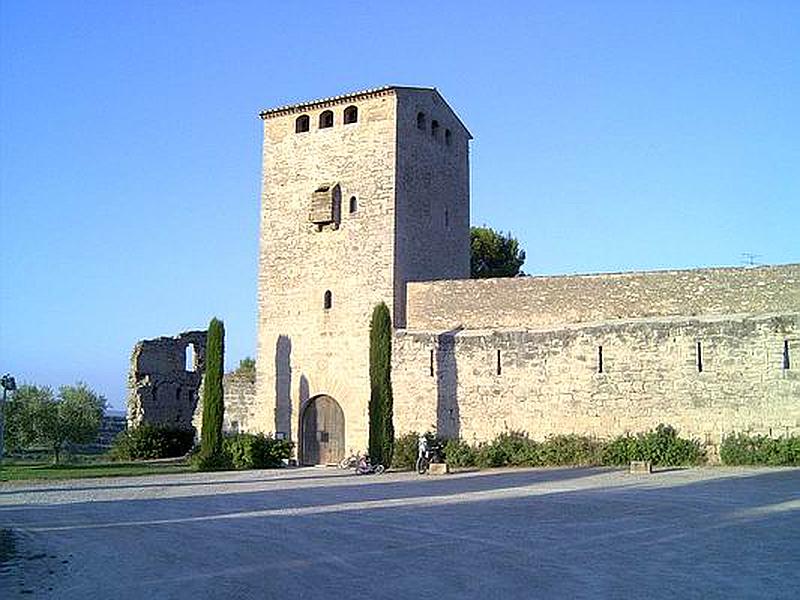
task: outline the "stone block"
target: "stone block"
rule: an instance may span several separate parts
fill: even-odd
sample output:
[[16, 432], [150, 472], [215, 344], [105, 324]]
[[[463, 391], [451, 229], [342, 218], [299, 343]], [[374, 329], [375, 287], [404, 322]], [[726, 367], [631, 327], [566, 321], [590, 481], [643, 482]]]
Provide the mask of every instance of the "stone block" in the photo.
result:
[[431, 463], [429, 469], [428, 473], [431, 475], [445, 475], [449, 473], [449, 465], [446, 463]]
[[629, 474], [648, 474], [652, 473], [652, 466], [650, 461], [631, 461], [629, 469]]

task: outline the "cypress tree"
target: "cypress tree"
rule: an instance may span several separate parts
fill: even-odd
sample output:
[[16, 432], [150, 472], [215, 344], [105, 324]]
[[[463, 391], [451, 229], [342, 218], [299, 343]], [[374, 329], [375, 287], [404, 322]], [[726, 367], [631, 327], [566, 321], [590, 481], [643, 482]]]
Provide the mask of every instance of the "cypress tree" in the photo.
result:
[[391, 465], [394, 445], [393, 406], [393, 399], [391, 383], [391, 320], [389, 308], [382, 302], [374, 308], [370, 325], [370, 382], [371, 390], [369, 406], [369, 455], [374, 464], [380, 463], [387, 467]]
[[224, 349], [224, 323], [214, 317], [210, 322], [207, 335], [205, 375], [203, 394], [203, 414], [201, 434], [201, 452], [205, 460], [212, 464], [221, 460], [222, 450], [222, 433], [224, 406], [223, 395]]

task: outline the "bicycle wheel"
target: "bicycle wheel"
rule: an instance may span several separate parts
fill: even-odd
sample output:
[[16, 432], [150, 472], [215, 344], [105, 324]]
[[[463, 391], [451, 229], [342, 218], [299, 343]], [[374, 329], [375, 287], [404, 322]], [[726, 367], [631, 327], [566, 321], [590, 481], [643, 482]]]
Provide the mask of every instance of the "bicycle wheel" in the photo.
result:
[[416, 466], [416, 470], [418, 474], [424, 474], [428, 471], [429, 465], [429, 461], [424, 457], [419, 457]]
[[375, 466], [374, 471], [375, 474], [380, 475], [384, 473], [385, 469], [385, 467], [381, 464], [379, 464]]

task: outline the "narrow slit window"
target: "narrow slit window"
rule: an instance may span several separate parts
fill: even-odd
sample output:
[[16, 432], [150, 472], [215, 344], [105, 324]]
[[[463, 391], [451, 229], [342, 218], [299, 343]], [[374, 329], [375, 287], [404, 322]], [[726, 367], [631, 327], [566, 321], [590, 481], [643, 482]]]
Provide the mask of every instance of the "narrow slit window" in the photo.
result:
[[326, 290], [324, 294], [324, 310], [328, 310], [332, 308], [332, 294], [330, 290]]
[[334, 116], [332, 110], [326, 110], [320, 114], [319, 121], [319, 127], [320, 129], [333, 127], [334, 123]]
[[438, 138], [439, 130], [439, 122], [436, 120], [432, 120], [431, 123], [431, 133], [432, 137], [437, 138]]
[[356, 212], [358, 207], [357, 204], [358, 204], [356, 196], [351, 196], [349, 202], [349, 211], [351, 214]]
[[343, 120], [344, 124], [352, 124], [358, 122], [358, 110], [356, 106], [348, 106], [344, 111], [343, 116]]
[[452, 135], [451, 130], [447, 129], [445, 129], [445, 142], [448, 147], [452, 144]]
[[296, 119], [295, 124], [295, 133], [308, 132], [310, 125], [310, 120], [308, 115], [301, 115]]
[[696, 344], [696, 364], [698, 372], [703, 372], [703, 364], [702, 345], [699, 341]]
[[597, 373], [604, 373], [603, 345], [598, 346], [597, 363]]
[[418, 112], [417, 117], [417, 128], [423, 131], [426, 127], [426, 122], [425, 113], [423, 112]]
[[498, 349], [496, 352], [496, 371], [497, 375], [501, 375], [502, 373], [501, 351]]
[[790, 362], [789, 341], [784, 339], [783, 348], [783, 356], [782, 365], [784, 370], [790, 370]]
[[449, 211], [446, 207], [444, 213], [444, 223], [445, 227], [449, 227]]
[[429, 374], [432, 378], [434, 375], [434, 350], [432, 349], [430, 350], [429, 365]]

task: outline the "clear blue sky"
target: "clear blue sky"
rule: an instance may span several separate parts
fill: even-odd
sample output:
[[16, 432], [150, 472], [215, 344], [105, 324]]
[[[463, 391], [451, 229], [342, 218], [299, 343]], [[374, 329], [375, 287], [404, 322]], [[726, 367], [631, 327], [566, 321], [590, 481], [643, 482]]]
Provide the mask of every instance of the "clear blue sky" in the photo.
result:
[[24, 381], [55, 385], [83, 380], [123, 407], [128, 358], [135, 340], [204, 327], [214, 314], [226, 321], [228, 367], [255, 351], [257, 242], [261, 108], [392, 83], [438, 87], [472, 131], [472, 222], [514, 232], [527, 251], [526, 273], [542, 274], [738, 265], [747, 251], [768, 263], [798, 262], [800, 247], [800, 2], [396, 2], [39, 2], [2, 0], [0, 42], [0, 369]]

